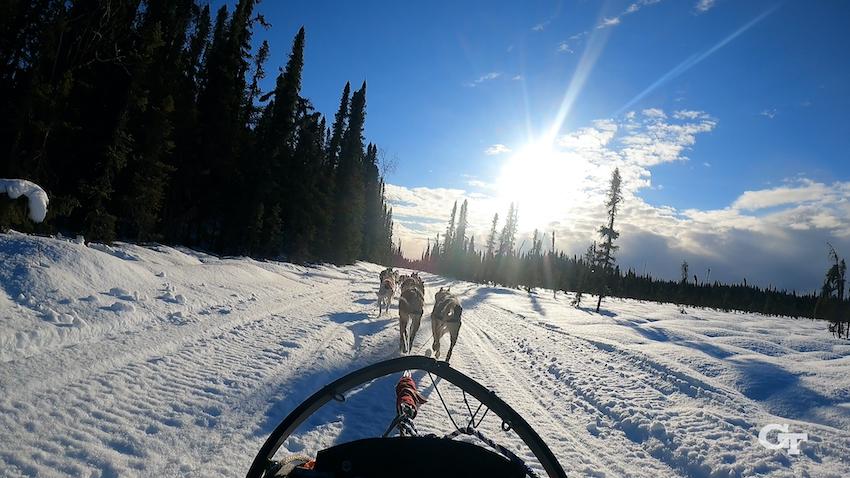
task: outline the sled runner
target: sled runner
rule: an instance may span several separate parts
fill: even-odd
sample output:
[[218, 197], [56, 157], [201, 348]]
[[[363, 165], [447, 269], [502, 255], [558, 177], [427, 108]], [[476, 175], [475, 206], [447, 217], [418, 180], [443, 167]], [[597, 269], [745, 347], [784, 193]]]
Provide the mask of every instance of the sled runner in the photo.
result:
[[[520, 415], [491, 391], [447, 364], [422, 356], [407, 356], [380, 362], [351, 373], [325, 386], [302, 403], [279, 424], [268, 438], [251, 465], [246, 478], [292, 477], [315, 478], [400, 476], [406, 478], [469, 477], [535, 477], [539, 476], [518, 456], [480, 431], [478, 427], [491, 410], [501, 421], [501, 429], [506, 432], [513, 430], [535, 456], [548, 477], [561, 478], [567, 476], [552, 452], [540, 437]], [[314, 413], [331, 400], [343, 402], [348, 391], [378, 378], [400, 372], [405, 372], [396, 387], [396, 415], [383, 436], [356, 440], [340, 444], [318, 451], [314, 460], [307, 457], [290, 457], [276, 462], [274, 456], [287, 438]], [[423, 370], [433, 379], [439, 377], [460, 389], [469, 415], [460, 424], [451, 413], [435, 380], [434, 389], [455, 430], [444, 436], [418, 434], [414, 422], [420, 407], [427, 400], [418, 392], [409, 372]], [[473, 397], [480, 402], [476, 410], [468, 403], [467, 396]], [[476, 443], [456, 439], [461, 436], [476, 438]], [[389, 436], [396, 429], [399, 436]]]

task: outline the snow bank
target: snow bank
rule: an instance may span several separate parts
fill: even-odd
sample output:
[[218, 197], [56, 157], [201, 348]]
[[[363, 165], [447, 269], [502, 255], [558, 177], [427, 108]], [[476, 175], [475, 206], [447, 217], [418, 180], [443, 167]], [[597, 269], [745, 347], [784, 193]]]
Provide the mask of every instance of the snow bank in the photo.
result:
[[16, 179], [4, 179], [0, 178], [0, 194], [5, 193], [10, 198], [14, 200], [23, 195], [27, 197], [29, 208], [29, 216], [32, 221], [39, 223], [45, 219], [49, 200], [47, 193], [41, 187], [34, 183], [26, 180]]

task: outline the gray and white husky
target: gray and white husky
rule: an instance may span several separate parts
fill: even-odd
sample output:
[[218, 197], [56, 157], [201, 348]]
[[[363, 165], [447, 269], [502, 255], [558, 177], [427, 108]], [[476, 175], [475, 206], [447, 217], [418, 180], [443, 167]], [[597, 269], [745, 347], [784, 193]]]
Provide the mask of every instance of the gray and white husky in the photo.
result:
[[453, 349], [456, 343], [461, 325], [461, 316], [463, 308], [460, 304], [458, 299], [450, 292], [450, 288], [441, 288], [435, 295], [435, 302], [431, 317], [431, 321], [433, 340], [433, 344], [432, 348], [435, 354], [435, 357], [438, 361], [440, 357], [440, 340], [443, 334], [448, 331], [450, 336], [450, 344], [449, 349], [446, 355], [446, 363], [450, 360]]
[[[400, 348], [400, 353], [407, 353], [412, 349], [415, 337], [419, 329], [424, 309], [424, 285], [417, 283], [408, 278], [402, 286], [402, 290], [399, 300], [398, 308], [399, 312]], [[410, 324], [409, 334], [408, 332], [408, 324]]]
[[412, 287], [419, 287], [422, 291], [424, 296], [424, 283], [417, 273], [413, 273], [412, 275], [408, 276], [401, 276], [399, 284], [400, 284], [400, 291], [403, 292], [408, 289]]
[[389, 307], [392, 301], [396, 289], [396, 285], [392, 277], [387, 277], [382, 280], [378, 293], [379, 317], [384, 310], [389, 311]]

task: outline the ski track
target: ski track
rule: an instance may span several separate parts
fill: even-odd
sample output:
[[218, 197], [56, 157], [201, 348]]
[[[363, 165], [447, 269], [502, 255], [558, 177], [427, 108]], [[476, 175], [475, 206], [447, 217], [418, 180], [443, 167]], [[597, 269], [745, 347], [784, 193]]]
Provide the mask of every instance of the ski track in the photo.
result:
[[[131, 266], [130, 277], [143, 265], [148, 278], [161, 268], [173, 271], [138, 283], [133, 311], [114, 318], [112, 310], [85, 317], [85, 327], [57, 330], [43, 326], [2, 344], [0, 370], [0, 476], [185, 476], [203, 474], [242, 476], [270, 431], [300, 402], [331, 380], [376, 361], [398, 356], [397, 300], [384, 316], [376, 316], [377, 265], [364, 264], [343, 268], [309, 268], [234, 259], [220, 259], [186, 250], [125, 245], [112, 248], [78, 246], [81, 258]], [[842, 476], [850, 441], [847, 430], [777, 417], [724, 380], [719, 351], [707, 343], [693, 366], [661, 351], [606, 335], [584, 321], [584, 314], [568, 306], [568, 296], [546, 301], [534, 294], [470, 284], [426, 274], [426, 309], [413, 353], [428, 353], [432, 342], [429, 313], [435, 291], [450, 284], [464, 306], [463, 324], [451, 365], [490, 388], [525, 417], [551, 447], [570, 476], [717, 477], [752, 476]], [[344, 404], [329, 403], [284, 444], [282, 452], [314, 452], [339, 441], [382, 433], [392, 416], [394, 377], [368, 383], [349, 393]], [[459, 425], [468, 419], [462, 395], [449, 384], [420, 372], [414, 375], [429, 400], [416, 420], [420, 432], [448, 433], [452, 428], [436, 393], [441, 391]], [[62, 269], [62, 248], [50, 239], [19, 237], [13, 250], [41, 250], [44, 259], [18, 260], [14, 274], [5, 287], [10, 301], [44, 270]], [[812, 435], [799, 458], [761, 448], [755, 440], [761, 424], [775, 422], [802, 425]], [[490, 413], [479, 427], [485, 434], [511, 448], [541, 472], [539, 465], [515, 434], [500, 430], [501, 421]], [[81, 293], [52, 285], [37, 298], [56, 310], [64, 310], [58, 297]], [[45, 310], [32, 297], [15, 309], [20, 322]], [[694, 341], [687, 330], [644, 328], [636, 332], [653, 339], [679, 332]], [[838, 368], [850, 353], [839, 345], [821, 353]], [[728, 341], [773, 353], [784, 348], [743, 338]], [[190, 273], [194, 286], [178, 275], [184, 262], [192, 266], [208, 285]], [[732, 321], [728, 328], [706, 332], [723, 339], [738, 332]], [[174, 299], [171, 273], [177, 290], [188, 295], [188, 304]], [[587, 316], [621, 325], [631, 318], [611, 317]], [[648, 315], [634, 322], [645, 325], [661, 319]], [[92, 290], [110, 290], [108, 280]], [[443, 337], [443, 354], [448, 348], [448, 335]], [[256, 277], [255, 285], [238, 283]]]

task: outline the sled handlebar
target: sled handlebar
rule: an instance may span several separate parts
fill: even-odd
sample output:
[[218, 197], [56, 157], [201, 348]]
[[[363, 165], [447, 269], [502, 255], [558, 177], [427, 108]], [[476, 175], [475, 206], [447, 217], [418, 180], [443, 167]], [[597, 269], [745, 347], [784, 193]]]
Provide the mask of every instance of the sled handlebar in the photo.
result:
[[423, 356], [406, 356], [388, 360], [371, 365], [346, 375], [325, 386], [303, 402], [278, 425], [267, 439], [254, 460], [245, 478], [261, 478], [278, 450], [286, 439], [305, 421], [320, 408], [330, 401], [343, 399], [346, 392], [360, 385], [390, 374], [410, 370], [422, 370], [441, 377], [474, 397], [500, 417], [507, 426], [515, 431], [538, 460], [550, 478], [566, 478], [566, 474], [554, 455], [542, 439], [526, 420], [493, 392], [464, 374], [450, 367], [448, 363], [439, 361]]

